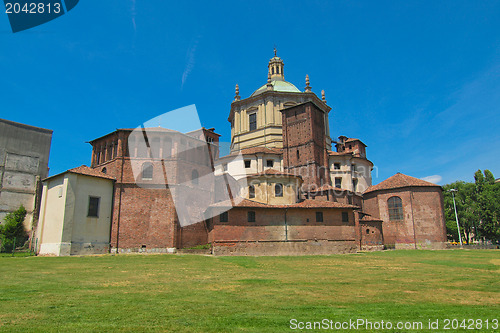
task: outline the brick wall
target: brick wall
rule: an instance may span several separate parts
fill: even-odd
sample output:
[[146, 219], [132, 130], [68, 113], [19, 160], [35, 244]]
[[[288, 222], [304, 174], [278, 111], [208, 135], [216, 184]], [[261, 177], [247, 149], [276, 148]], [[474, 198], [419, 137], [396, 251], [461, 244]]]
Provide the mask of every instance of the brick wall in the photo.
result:
[[[442, 243], [446, 242], [446, 230], [444, 218], [442, 192], [441, 188], [437, 187], [410, 187], [398, 189], [385, 190], [368, 193], [364, 195], [364, 211], [383, 220], [383, 231], [384, 243], [387, 245], [394, 245], [398, 248], [408, 248], [439, 247]], [[388, 199], [396, 195], [402, 199], [404, 220], [400, 221], [390, 221], [388, 210]]]
[[[354, 213], [352, 209], [292, 209], [248, 208], [236, 207], [228, 211], [228, 222], [219, 222], [219, 216], [214, 217], [209, 224], [209, 242], [227, 242], [270, 241], [299, 241], [316, 240], [355, 241], [355, 228]], [[255, 211], [256, 222], [248, 222], [248, 211]], [[316, 212], [323, 212], [323, 222], [316, 222]], [[342, 212], [348, 212], [349, 222], [342, 222]]]
[[[199, 150], [203, 156], [203, 148], [197, 148], [190, 150], [184, 151], [180, 159], [167, 156], [162, 160], [145, 157], [129, 157], [127, 146], [128, 131], [119, 131], [92, 142], [94, 148], [92, 162], [95, 169], [103, 171], [117, 179], [114, 196], [113, 215], [111, 230], [111, 248], [129, 251], [156, 251], [160, 249], [190, 247], [195, 245], [206, 244], [208, 235], [204, 222], [203, 213], [213, 199], [213, 182], [204, 175], [212, 173], [212, 165], [205, 159], [200, 159]], [[202, 221], [193, 225], [189, 225], [180, 220], [174, 204], [174, 194], [182, 214], [189, 217], [190, 222]], [[145, 165], [151, 165], [153, 169], [153, 178], [143, 178], [142, 171]], [[109, 155], [107, 147], [116, 147], [116, 152], [111, 149]]]
[[359, 226], [360, 230], [360, 242], [362, 250], [379, 250], [383, 249], [384, 240], [382, 228], [383, 228], [382, 222], [374, 221], [361, 221]]
[[313, 186], [319, 187], [330, 182], [329, 175], [329, 168], [326, 141], [324, 114], [314, 103], [310, 102], [282, 110], [283, 138], [283, 162], [285, 171], [302, 176], [304, 181], [303, 185], [303, 189], [309, 189]]

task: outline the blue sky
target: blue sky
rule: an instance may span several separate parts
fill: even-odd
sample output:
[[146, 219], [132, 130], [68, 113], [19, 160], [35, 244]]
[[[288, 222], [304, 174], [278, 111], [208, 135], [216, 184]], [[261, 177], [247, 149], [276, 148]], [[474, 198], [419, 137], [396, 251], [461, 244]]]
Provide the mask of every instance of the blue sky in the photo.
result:
[[168, 111], [195, 104], [204, 127], [215, 127], [225, 141], [230, 140], [230, 128], [227, 120], [236, 82], [240, 87], [240, 94], [244, 99], [267, 81], [267, 62], [273, 55], [274, 44], [285, 63], [285, 78], [301, 89], [305, 87], [304, 75], [309, 74], [313, 92], [319, 94], [324, 88], [328, 103], [333, 109], [330, 115], [331, 137], [342, 135], [360, 138], [368, 145], [367, 154], [376, 166], [373, 182], [377, 183], [399, 172], [420, 178], [437, 175], [440, 184], [461, 180], [471, 181], [476, 169], [488, 169], [500, 178], [500, 1], [261, 1], [175, 2], [156, 0], [85, 0], [67, 14], [47, 24], [16, 34], [11, 33], [6, 13], [0, 15], [0, 65], [2, 76], [0, 83], [0, 117], [54, 130], [50, 161], [51, 175], [90, 162], [91, 146], [86, 142], [120, 128], [131, 128]]

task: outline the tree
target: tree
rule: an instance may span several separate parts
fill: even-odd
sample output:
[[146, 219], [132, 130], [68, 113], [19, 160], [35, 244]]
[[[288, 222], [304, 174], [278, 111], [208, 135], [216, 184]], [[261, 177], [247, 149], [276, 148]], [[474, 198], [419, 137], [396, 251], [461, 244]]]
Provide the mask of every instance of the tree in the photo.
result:
[[460, 225], [462, 239], [467, 243], [470, 243], [473, 238], [476, 239], [477, 235], [477, 226], [479, 222], [479, 218], [478, 207], [475, 198], [475, 193], [476, 189], [475, 184], [461, 181], [456, 182], [443, 186], [444, 192], [444, 196], [445, 216], [448, 238], [457, 241], [459, 240], [453, 201], [453, 197], [450, 191], [452, 189], [456, 189], [455, 198], [457, 213]]
[[458, 219], [460, 224], [461, 236], [468, 244], [471, 239], [478, 240], [488, 240], [495, 243], [500, 241], [500, 183], [495, 183], [495, 178], [492, 172], [488, 170], [477, 170], [474, 175], [474, 183], [459, 181], [443, 186], [444, 193], [445, 215], [448, 238], [458, 241], [458, 234], [454, 212], [452, 195], [448, 190], [456, 188], [455, 197]]
[[475, 174], [476, 196], [477, 196], [476, 200], [478, 205], [480, 220], [478, 226], [478, 233], [483, 239], [490, 240], [493, 242], [500, 242], [500, 184], [496, 183], [493, 174], [488, 170], [484, 170], [484, 176], [480, 169]]
[[24, 245], [28, 238], [28, 235], [24, 228], [24, 220], [27, 213], [24, 207], [21, 205], [17, 211], [7, 214], [4, 219], [4, 223], [0, 225], [0, 244], [1, 242], [0, 250], [2, 247], [4, 251], [8, 252], [12, 252], [15, 246], [20, 246]]

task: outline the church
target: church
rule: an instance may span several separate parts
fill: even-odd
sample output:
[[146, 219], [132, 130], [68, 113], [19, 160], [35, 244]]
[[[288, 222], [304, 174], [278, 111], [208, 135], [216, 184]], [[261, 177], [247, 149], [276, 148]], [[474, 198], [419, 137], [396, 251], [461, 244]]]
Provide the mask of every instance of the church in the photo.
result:
[[330, 136], [329, 114], [330, 110], [323, 90], [319, 96], [312, 92], [307, 74], [304, 92], [285, 79], [284, 61], [275, 52], [268, 64], [267, 81], [247, 98], [241, 98], [237, 84], [228, 119], [231, 127], [231, 148], [228, 155], [220, 157], [219, 136], [213, 128], [183, 133], [166, 128], [120, 129], [91, 141], [92, 155], [90, 167], [82, 166], [48, 178], [44, 182], [40, 215], [36, 237], [38, 254], [61, 255], [136, 252], [173, 252], [177, 249], [209, 244], [213, 255], [288, 255], [350, 253], [362, 250], [381, 250], [385, 248], [442, 248], [446, 240], [442, 192], [440, 186], [399, 173], [372, 187], [371, 172], [374, 164], [367, 158], [366, 145], [360, 139], [341, 136], [334, 141]]

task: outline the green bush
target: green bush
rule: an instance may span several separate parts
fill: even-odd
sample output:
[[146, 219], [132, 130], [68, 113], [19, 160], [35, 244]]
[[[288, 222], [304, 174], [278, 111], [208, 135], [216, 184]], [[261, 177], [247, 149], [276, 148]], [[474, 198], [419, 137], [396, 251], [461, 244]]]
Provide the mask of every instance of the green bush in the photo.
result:
[[12, 252], [15, 247], [20, 247], [24, 245], [28, 239], [28, 235], [24, 228], [24, 220], [27, 213], [24, 207], [21, 205], [17, 211], [10, 213], [4, 218], [4, 223], [0, 225], [0, 250], [4, 252]]

